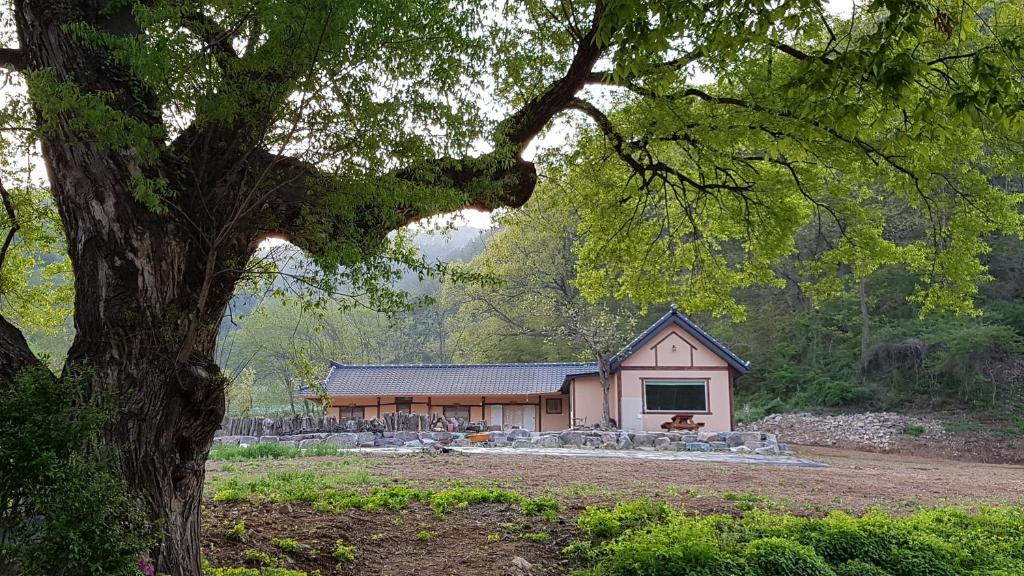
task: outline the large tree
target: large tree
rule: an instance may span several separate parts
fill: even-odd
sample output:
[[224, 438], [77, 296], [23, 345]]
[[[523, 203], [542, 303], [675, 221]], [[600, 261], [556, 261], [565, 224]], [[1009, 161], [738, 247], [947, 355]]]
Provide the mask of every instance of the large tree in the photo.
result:
[[[112, 393], [122, 405], [102, 437], [119, 455], [114, 465], [145, 502], [164, 537], [154, 555], [158, 571], [176, 576], [199, 574], [199, 511], [205, 459], [224, 410], [224, 379], [213, 359], [216, 336], [226, 305], [262, 240], [284, 238], [312, 255], [333, 280], [368, 287], [389, 254], [389, 232], [429, 215], [472, 207], [485, 210], [523, 205], [533, 193], [538, 170], [523, 152], [556, 117], [570, 111], [592, 119], [630, 176], [610, 181], [643, 183], [615, 200], [610, 189], [597, 196], [604, 214], [618, 206], [655, 239], [676, 234], [675, 227], [651, 230], [644, 217], [659, 214], [654, 183], [671, 182], [685, 219], [693, 202], [756, 208], [724, 210], [711, 230], [766, 229], [770, 240], [794, 228], [791, 221], [827, 204], [791, 177], [796, 147], [777, 145], [796, 133], [815, 151], [860, 161], [843, 164], [865, 173], [898, 171], [920, 186], [926, 205], [942, 162], [900, 163], [899, 148], [945, 144], [962, 121], [978, 133], [1009, 134], [1020, 125], [1020, 7], [1016, 2], [871, 1], [852, 19], [835, 18], [816, 0], [681, 2], [669, 0], [526, 0], [520, 3], [303, 0], [16, 0], [5, 5], [10, 44], [0, 51], [0, 63], [25, 82], [28, 103], [14, 101], [3, 126], [40, 145], [53, 205], [58, 209], [73, 270], [75, 338], [60, 377], [85, 377], [94, 393]], [[624, 131], [598, 106], [608, 92], [659, 105], [662, 118], [680, 103], [695, 103], [673, 131], [644, 132], [635, 121]], [[976, 214], [979, 204], [997, 215], [995, 227], [1013, 228], [1012, 201], [972, 185], [942, 212]], [[0, 379], [38, 363], [15, 324], [0, 317]], [[954, 220], [950, 259], [977, 254], [979, 237], [993, 227], [973, 218]], [[746, 146], [705, 156], [686, 151], [655, 153], [668, 143], [742, 134]], [[974, 268], [938, 267], [928, 280], [939, 286], [951, 270], [955, 290], [983, 275]], [[727, 84], [701, 88], [692, 79], [697, 64]], [[737, 177], [720, 155], [736, 152], [752, 167]], [[980, 166], [962, 161], [953, 175], [984, 181]], [[772, 62], [784, 63], [790, 81], [782, 88], [771, 81]], [[884, 218], [884, 214], [849, 209], [837, 214], [854, 219]], [[759, 161], [774, 166], [753, 195]], [[23, 213], [4, 216], [12, 238]], [[689, 218], [698, 239], [705, 219]], [[774, 189], [786, 202], [764, 205]], [[765, 80], [728, 85], [730, 77]], [[861, 131], [861, 114], [874, 124]]]

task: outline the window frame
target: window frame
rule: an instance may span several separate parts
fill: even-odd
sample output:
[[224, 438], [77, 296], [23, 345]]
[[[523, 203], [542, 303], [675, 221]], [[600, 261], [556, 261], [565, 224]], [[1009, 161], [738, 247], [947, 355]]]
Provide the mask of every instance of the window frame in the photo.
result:
[[[545, 414], [552, 415], [558, 415], [563, 414], [564, 409], [564, 405], [563, 398], [559, 397], [552, 398], [545, 398]], [[553, 401], [557, 401], [558, 409], [557, 411], [552, 411], [549, 404]]]
[[409, 407], [405, 413], [409, 414], [413, 414], [413, 406], [414, 404], [412, 396], [395, 396], [394, 399], [395, 409], [395, 413], [403, 412], [402, 407]]
[[352, 419], [357, 417], [353, 416], [346, 416], [342, 415], [345, 410], [351, 411], [357, 409], [362, 413], [358, 418], [365, 420], [365, 407], [360, 405], [342, 405], [338, 407], [339, 413], [338, 415], [339, 419], [345, 419], [347, 418]]
[[[454, 404], [452, 405], [442, 405], [442, 416], [446, 418], [462, 418], [468, 422], [472, 420], [471, 417], [471, 406], [467, 405]], [[464, 418], [462, 416], [449, 416], [446, 412], [450, 409], [458, 409], [460, 410], [465, 409], [466, 415]]]
[[[708, 415], [712, 413], [710, 407], [710, 379], [706, 378], [641, 378], [642, 391], [643, 413], [656, 414], [683, 414]], [[704, 398], [705, 406], [704, 410], [688, 410], [682, 409], [660, 410], [653, 410], [648, 408], [647, 395], [647, 384], [658, 385], [685, 384], [692, 385], [702, 385], [704, 389]]]

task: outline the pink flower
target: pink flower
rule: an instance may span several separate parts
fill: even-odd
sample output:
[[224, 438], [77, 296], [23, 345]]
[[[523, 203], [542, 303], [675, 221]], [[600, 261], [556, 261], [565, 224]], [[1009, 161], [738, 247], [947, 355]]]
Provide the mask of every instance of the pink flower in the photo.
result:
[[138, 566], [139, 571], [146, 576], [154, 576], [155, 572], [155, 567], [152, 562], [148, 554], [146, 554], [140, 558]]

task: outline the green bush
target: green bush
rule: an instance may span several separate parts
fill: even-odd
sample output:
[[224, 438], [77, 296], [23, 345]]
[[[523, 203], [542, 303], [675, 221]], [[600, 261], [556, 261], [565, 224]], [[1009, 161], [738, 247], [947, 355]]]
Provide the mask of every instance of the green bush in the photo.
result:
[[589, 507], [577, 518], [577, 526], [586, 535], [593, 539], [611, 538], [619, 535], [628, 530], [664, 520], [671, 510], [664, 504], [660, 503], [656, 504], [642, 499], [620, 504], [611, 509], [602, 507]]
[[236, 445], [221, 444], [213, 447], [209, 455], [209, 461], [233, 461], [248, 460], [294, 458], [302, 455], [301, 451], [296, 448], [276, 443], [261, 443], [243, 447]]
[[620, 504], [612, 508], [588, 508], [578, 517], [577, 526], [585, 539], [568, 546], [564, 552], [581, 576], [614, 576], [630, 574], [653, 576], [730, 574], [760, 576], [949, 576], [989, 574], [1003, 576], [1024, 574], [1024, 510], [1017, 508], [989, 508], [973, 513], [947, 508], [923, 511], [898, 519], [876, 511], [857, 517], [837, 511], [823, 518], [808, 518], [757, 510], [737, 519], [730, 516], [694, 516], [681, 511], [655, 508], [647, 501]]
[[837, 576], [892, 576], [889, 572], [870, 563], [859, 560], [851, 560], [840, 565], [835, 572]]
[[67, 376], [57, 379], [41, 369], [22, 372], [0, 396], [0, 535], [0, 573], [11, 571], [25, 576], [73, 574], [77, 576], [138, 576], [139, 560], [155, 542], [139, 502], [131, 496], [123, 481], [105, 467], [94, 454], [96, 433], [112, 412], [97, 401], [82, 404], [83, 386], [80, 380]]
[[835, 576], [834, 572], [820, 555], [816, 553], [814, 549], [791, 540], [780, 538], [766, 538], [750, 542], [743, 551], [743, 556], [753, 572], [759, 576]]

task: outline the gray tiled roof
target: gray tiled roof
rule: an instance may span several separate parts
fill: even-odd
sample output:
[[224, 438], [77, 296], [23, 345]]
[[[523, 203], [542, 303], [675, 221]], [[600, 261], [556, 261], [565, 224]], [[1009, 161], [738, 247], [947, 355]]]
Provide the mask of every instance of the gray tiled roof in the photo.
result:
[[323, 383], [327, 394], [334, 396], [383, 395], [417, 396], [422, 395], [522, 395], [559, 392], [569, 376], [596, 373], [598, 367], [593, 363], [457, 364], [413, 365], [346, 365], [332, 362], [329, 372]]

